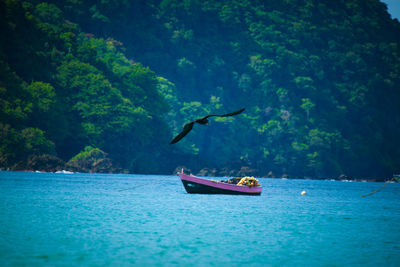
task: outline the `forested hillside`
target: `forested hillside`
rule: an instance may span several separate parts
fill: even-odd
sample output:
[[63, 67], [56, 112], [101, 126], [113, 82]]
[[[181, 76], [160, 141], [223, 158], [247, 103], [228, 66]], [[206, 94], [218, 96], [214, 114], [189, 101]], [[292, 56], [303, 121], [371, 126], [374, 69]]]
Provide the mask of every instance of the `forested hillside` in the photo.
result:
[[[214, 175], [235, 175], [241, 172], [263, 176], [271, 172], [278, 176], [286, 174], [292, 177], [337, 177], [342, 174], [355, 177], [387, 177], [400, 170], [400, 23], [390, 18], [385, 5], [377, 0], [363, 0], [211, 1], [182, 0], [98, 1], [26, 1], [8, 0], [0, 2], [0, 169], [35, 169], [42, 165], [88, 171], [126, 171], [140, 173], [170, 173], [178, 166], [186, 166], [196, 173], [202, 168], [209, 168]], [[191, 133], [176, 145], [168, 145], [171, 138], [180, 131], [185, 122], [207, 114], [231, 112], [246, 106], [246, 112], [235, 117], [211, 119], [210, 126], [195, 126]]]

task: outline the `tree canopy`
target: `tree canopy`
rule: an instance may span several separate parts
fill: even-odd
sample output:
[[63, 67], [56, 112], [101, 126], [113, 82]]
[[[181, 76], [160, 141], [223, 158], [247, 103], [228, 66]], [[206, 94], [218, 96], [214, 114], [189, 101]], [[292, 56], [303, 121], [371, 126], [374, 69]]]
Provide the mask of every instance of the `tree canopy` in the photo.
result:
[[[327, 0], [249, 1], [209, 0], [69, 1], [9, 0], [0, 3], [0, 26], [2, 37], [0, 43], [0, 167], [11, 168], [38, 154], [56, 155], [66, 162], [89, 146], [103, 151], [120, 167], [131, 172], [154, 173], [169, 173], [180, 164], [198, 171], [201, 167], [239, 169], [245, 165], [263, 176], [269, 172], [296, 177], [336, 177], [342, 174], [357, 177], [387, 177], [400, 170], [400, 24], [388, 14], [386, 5], [378, 0]], [[198, 127], [174, 147], [168, 144], [172, 136], [180, 131], [184, 123], [212, 112], [229, 112], [246, 106], [246, 112], [237, 117], [212, 119], [210, 127]]]

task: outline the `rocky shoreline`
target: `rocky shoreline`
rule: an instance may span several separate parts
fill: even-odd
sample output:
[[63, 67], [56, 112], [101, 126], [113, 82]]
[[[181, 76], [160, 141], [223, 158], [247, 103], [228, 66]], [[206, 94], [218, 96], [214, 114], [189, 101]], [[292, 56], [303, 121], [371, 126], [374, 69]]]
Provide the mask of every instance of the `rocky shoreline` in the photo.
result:
[[384, 182], [392, 178], [384, 178], [380, 179], [376, 178], [360, 178], [350, 177], [344, 174], [337, 177], [310, 177], [308, 176], [304, 177], [287, 175], [289, 174], [276, 175], [271, 171], [264, 175], [259, 173], [259, 171], [248, 166], [243, 166], [237, 169], [233, 168], [229, 168], [225, 167], [220, 169], [214, 168], [204, 168], [196, 172], [192, 172], [192, 170], [183, 166], [179, 166], [175, 169], [174, 174], [183, 171], [184, 173], [191, 174], [198, 176], [213, 177], [237, 177], [252, 176], [262, 178], [292, 179], [320, 180], [350, 181], [365, 182]]
[[[98, 152], [95, 157], [92, 154], [90, 158], [80, 159], [74, 159], [67, 162], [53, 155], [46, 155], [34, 156], [30, 158], [25, 162], [20, 162], [9, 168], [0, 168], [3, 171], [17, 171], [40, 172], [46, 172], [57, 173], [64, 172], [73, 173], [77, 172], [82, 173], [122, 173], [126, 174], [131, 173], [129, 170], [123, 169], [115, 165], [111, 159], [107, 157], [106, 153]], [[237, 177], [252, 176], [262, 178], [297, 179], [320, 180], [354, 181], [363, 182], [382, 182], [390, 180], [392, 178], [384, 178], [380, 179], [374, 178], [354, 178], [343, 174], [337, 177], [301, 177], [285, 174], [277, 175], [270, 171], [266, 174], [262, 174], [257, 170], [248, 166], [242, 166], [238, 168], [222, 167], [224, 168], [203, 168], [197, 171], [193, 171], [185, 166], [179, 166], [171, 173], [175, 175], [183, 170], [186, 173], [206, 177]]]
[[118, 167], [114, 165], [112, 160], [105, 155], [107, 154], [102, 154], [102, 155], [88, 159], [81, 159], [71, 160], [66, 162], [59, 158], [55, 156], [51, 155], [46, 155], [34, 156], [30, 157], [27, 161], [21, 161], [16, 164], [10, 168], [0, 168], [0, 170], [7, 171], [19, 171], [42, 172], [57, 172], [66, 171], [70, 172], [93, 173], [128, 173], [128, 171]]

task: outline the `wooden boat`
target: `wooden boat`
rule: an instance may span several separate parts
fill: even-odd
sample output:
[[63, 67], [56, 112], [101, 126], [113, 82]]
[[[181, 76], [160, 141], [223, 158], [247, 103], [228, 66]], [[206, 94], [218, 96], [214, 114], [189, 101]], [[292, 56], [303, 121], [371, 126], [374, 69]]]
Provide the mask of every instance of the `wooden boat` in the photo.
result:
[[262, 191], [262, 186], [256, 186], [252, 187], [226, 183], [222, 182], [209, 180], [190, 175], [187, 175], [182, 173], [178, 173], [181, 180], [187, 193], [208, 194], [223, 194], [246, 195], [260, 195]]

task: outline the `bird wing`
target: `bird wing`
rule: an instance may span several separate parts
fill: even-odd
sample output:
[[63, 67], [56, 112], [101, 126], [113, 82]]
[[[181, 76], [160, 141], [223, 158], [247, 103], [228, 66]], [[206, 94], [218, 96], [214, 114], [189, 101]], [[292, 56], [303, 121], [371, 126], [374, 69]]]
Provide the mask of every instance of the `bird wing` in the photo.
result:
[[245, 110], [245, 108], [243, 108], [239, 110], [231, 113], [220, 115], [216, 114], [208, 115], [205, 117], [203, 118], [207, 118], [213, 116], [223, 117], [232, 116], [239, 114]]
[[183, 129], [182, 132], [177, 135], [170, 143], [170, 144], [174, 144], [178, 142], [179, 141], [191, 131], [195, 122], [197, 122], [202, 124], [204, 123], [199, 122], [199, 121], [207, 119], [209, 117], [215, 116], [222, 117], [233, 116], [239, 114], [245, 110], [245, 108], [243, 108], [239, 110], [231, 113], [218, 115], [220, 114], [214, 114], [208, 115], [204, 117], [191, 122], [185, 124]]
[[193, 121], [194, 122], [190, 122], [186, 124], [185, 123], [183, 130], [169, 143], [172, 144], [177, 143], [179, 141], [191, 131], [195, 122]]

